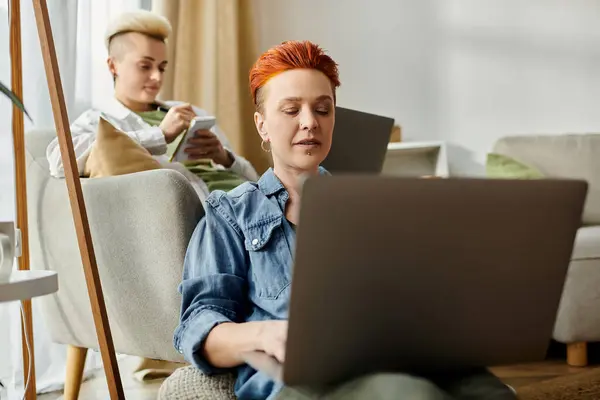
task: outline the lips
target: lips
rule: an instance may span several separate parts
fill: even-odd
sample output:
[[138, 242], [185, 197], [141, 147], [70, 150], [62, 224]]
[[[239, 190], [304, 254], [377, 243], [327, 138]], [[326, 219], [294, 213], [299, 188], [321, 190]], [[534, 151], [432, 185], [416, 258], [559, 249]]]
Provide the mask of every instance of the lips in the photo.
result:
[[321, 145], [321, 143], [319, 140], [313, 139], [305, 139], [295, 143], [295, 145], [305, 147], [317, 147]]

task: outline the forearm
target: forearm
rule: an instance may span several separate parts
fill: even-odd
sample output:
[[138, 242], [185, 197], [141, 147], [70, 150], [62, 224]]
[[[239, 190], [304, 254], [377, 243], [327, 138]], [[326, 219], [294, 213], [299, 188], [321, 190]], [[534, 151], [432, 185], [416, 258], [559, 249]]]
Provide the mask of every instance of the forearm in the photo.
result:
[[[83, 173], [85, 163], [89, 154], [94, 141], [93, 135], [85, 133], [72, 135], [72, 144], [78, 170], [79, 174]], [[57, 177], [64, 177], [64, 168], [61, 150], [59, 144], [58, 138], [54, 138], [47, 147], [46, 154], [51, 175]]]
[[235, 367], [244, 363], [241, 357], [241, 354], [248, 351], [260, 350], [260, 340], [259, 342], [261, 322], [233, 323], [229, 322], [220, 324], [213, 328], [207, 337], [202, 350], [203, 355], [210, 364], [217, 368], [230, 368]]

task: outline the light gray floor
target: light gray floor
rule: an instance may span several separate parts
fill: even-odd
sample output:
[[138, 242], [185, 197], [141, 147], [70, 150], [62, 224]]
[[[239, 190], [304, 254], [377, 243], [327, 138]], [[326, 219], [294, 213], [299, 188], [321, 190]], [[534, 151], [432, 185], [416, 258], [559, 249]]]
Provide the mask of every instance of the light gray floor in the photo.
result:
[[[124, 391], [127, 400], [156, 400], [159, 389], [164, 379], [158, 379], [145, 382], [141, 382], [133, 378], [133, 371], [137, 363], [136, 358], [126, 358], [119, 362], [119, 367]], [[105, 400], [110, 398], [104, 372], [100, 370], [82, 384], [79, 399], [92, 400]], [[63, 390], [55, 392], [40, 394], [37, 397], [38, 400], [54, 400], [63, 399]], [[0, 388], [0, 400], [4, 400], [8, 398], [6, 391]]]
[[[133, 378], [132, 372], [136, 364], [136, 359], [126, 358], [119, 363], [119, 367], [125, 395], [128, 400], [156, 400], [159, 388], [163, 381], [163, 379], [146, 382], [140, 382]], [[103, 371], [98, 371], [94, 376], [83, 383], [79, 398], [87, 400], [101, 400], [109, 399], [109, 394], [105, 376]], [[55, 400], [63, 398], [62, 392], [55, 392], [46, 394], [39, 395], [37, 400]]]

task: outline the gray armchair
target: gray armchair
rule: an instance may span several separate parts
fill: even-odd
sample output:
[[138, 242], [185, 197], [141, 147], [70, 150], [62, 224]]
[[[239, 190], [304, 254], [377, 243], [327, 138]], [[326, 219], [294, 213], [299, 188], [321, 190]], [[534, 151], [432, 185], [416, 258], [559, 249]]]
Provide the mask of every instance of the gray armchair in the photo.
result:
[[[183, 363], [183, 356], [175, 350], [172, 343], [173, 332], [178, 322], [180, 303], [177, 287], [181, 279], [183, 262], [188, 242], [198, 221], [203, 215], [202, 205], [192, 187], [180, 173], [170, 170], [156, 170], [115, 177], [82, 179], [82, 187], [109, 319], [116, 351], [123, 354]], [[98, 349], [98, 344], [65, 181], [50, 176], [46, 156], [46, 146], [57, 134], [53, 131], [33, 131], [26, 134], [26, 144], [31, 268], [58, 271], [59, 292], [39, 299], [45, 312], [45, 322], [52, 338], [56, 342], [69, 345], [65, 399], [77, 399], [87, 349]], [[218, 380], [201, 376], [206, 387], [219, 386]]]

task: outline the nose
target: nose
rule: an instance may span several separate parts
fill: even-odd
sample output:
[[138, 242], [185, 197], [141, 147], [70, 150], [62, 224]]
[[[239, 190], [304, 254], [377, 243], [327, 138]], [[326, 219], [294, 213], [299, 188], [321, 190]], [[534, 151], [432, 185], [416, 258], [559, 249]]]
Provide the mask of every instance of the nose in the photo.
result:
[[157, 68], [156, 68], [152, 70], [151, 77], [152, 80], [157, 82], [161, 82], [162, 78], [162, 76], [161, 71]]
[[311, 110], [304, 110], [301, 115], [300, 118], [300, 128], [303, 130], [307, 130], [311, 131], [315, 130], [318, 126], [318, 121], [313, 111]]

